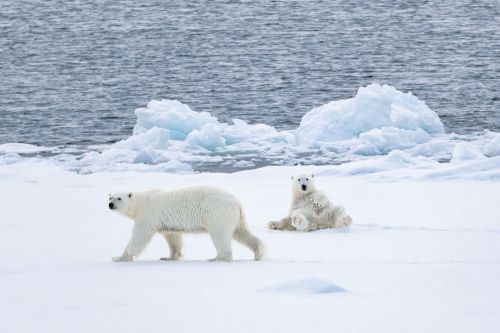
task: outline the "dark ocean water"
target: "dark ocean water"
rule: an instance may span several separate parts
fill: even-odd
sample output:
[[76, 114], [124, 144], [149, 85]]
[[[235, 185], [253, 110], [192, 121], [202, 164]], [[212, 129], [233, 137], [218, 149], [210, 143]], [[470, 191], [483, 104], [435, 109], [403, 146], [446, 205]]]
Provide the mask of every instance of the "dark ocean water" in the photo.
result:
[[208, 111], [224, 122], [237, 117], [252, 123], [262, 122], [280, 129], [296, 128], [304, 112], [330, 101], [353, 96], [359, 87], [375, 82], [389, 84], [400, 90], [413, 92], [439, 114], [448, 132], [471, 133], [485, 129], [500, 131], [500, 1], [162, 1], [34, 1], [0, 0], [0, 143], [21, 142], [49, 146], [82, 146], [111, 143], [129, 136], [135, 123], [134, 109], [146, 105], [150, 100], [163, 98], [178, 99], [197, 111]]

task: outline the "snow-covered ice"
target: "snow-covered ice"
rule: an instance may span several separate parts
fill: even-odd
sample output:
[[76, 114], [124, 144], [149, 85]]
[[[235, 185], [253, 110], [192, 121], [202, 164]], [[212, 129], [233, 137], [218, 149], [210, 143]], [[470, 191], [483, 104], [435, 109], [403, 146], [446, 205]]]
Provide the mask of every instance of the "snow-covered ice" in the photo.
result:
[[400, 133], [406, 133], [411, 136], [412, 132], [417, 132], [416, 137], [421, 137], [419, 141], [428, 141], [429, 137], [424, 134], [444, 134], [444, 128], [437, 114], [428, 108], [426, 104], [410, 93], [406, 94], [401, 92], [390, 86], [384, 85], [373, 84], [360, 88], [354, 98], [332, 102], [312, 110], [303, 117], [300, 125], [296, 132], [300, 142], [309, 145], [316, 145], [326, 142], [351, 139], [379, 128], [379, 133], [372, 133], [373, 137], [383, 136], [385, 132], [390, 132], [396, 129]]
[[[350, 165], [305, 167], [270, 167], [231, 174], [172, 174], [156, 172], [102, 172], [84, 175], [67, 171], [48, 161], [29, 160], [0, 166], [0, 242], [2, 250], [0, 270], [0, 332], [154, 332], [177, 331], [185, 332], [216, 331], [259, 332], [279, 331], [296, 332], [495, 332], [500, 324], [500, 222], [498, 213], [500, 184], [498, 176], [487, 181], [475, 180], [486, 171], [471, 169], [469, 160], [449, 164], [443, 169], [425, 163], [418, 168], [407, 153], [395, 152], [372, 162], [380, 172], [346, 174]], [[201, 184], [221, 187], [235, 194], [244, 204], [251, 229], [267, 243], [268, 257], [262, 262], [251, 261], [251, 252], [235, 243], [235, 261], [230, 263], [206, 262], [215, 252], [208, 235], [186, 235], [185, 240], [185, 262], [168, 262], [157, 260], [168, 253], [168, 246], [157, 236], [137, 262], [113, 263], [110, 258], [120, 254], [130, 235], [131, 222], [107, 209], [107, 193], [119, 190], [172, 189]], [[270, 231], [265, 224], [286, 214], [290, 198], [290, 176], [303, 171], [316, 172], [318, 186], [335, 202], [343, 204], [355, 220], [352, 228], [345, 231], [327, 230], [309, 233]], [[457, 171], [452, 181], [432, 173], [468, 168], [465, 179]], [[406, 177], [416, 172], [420, 177]], [[384, 162], [393, 168], [384, 168]]]
[[213, 164], [242, 169], [265, 165], [336, 164], [348, 161], [365, 160], [377, 156], [387, 155], [394, 151], [404, 151], [413, 157], [424, 157], [436, 161], [462, 161], [485, 156], [490, 157], [500, 155], [500, 134], [487, 131], [467, 136], [446, 133], [438, 115], [422, 101], [410, 93], [404, 93], [386, 85], [371, 84], [360, 88], [353, 98], [331, 102], [306, 112], [299, 126], [292, 130], [280, 130], [265, 124], [249, 124], [239, 119], [233, 119], [231, 123], [224, 123], [206, 112], [197, 112], [187, 105], [175, 100], [151, 101], [146, 107], [135, 110], [137, 121], [131, 136], [112, 145], [78, 155], [68, 154], [65, 149], [40, 147], [13, 143], [0, 145], [0, 163], [14, 163], [14, 153], [31, 155], [22, 158], [37, 159], [34, 153], [50, 151], [53, 156], [42, 157], [69, 170], [85, 173], [104, 171], [141, 171], [190, 172], [211, 169], [203, 166]]

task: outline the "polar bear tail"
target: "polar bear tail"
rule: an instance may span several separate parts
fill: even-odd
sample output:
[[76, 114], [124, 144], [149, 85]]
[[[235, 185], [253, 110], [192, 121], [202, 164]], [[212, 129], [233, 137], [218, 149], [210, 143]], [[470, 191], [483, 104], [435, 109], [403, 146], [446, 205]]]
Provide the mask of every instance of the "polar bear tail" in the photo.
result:
[[246, 222], [245, 215], [243, 210], [240, 206], [240, 220], [238, 225], [233, 235], [233, 238], [240, 243], [246, 246], [253, 251], [255, 260], [262, 260], [264, 256], [265, 251], [265, 247], [262, 241], [251, 233]]

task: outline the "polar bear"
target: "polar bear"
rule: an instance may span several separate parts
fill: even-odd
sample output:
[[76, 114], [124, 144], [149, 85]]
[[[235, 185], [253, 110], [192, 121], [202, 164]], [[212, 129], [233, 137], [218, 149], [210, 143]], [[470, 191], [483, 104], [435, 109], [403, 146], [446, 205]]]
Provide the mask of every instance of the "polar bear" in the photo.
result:
[[217, 255], [213, 260], [232, 261], [232, 238], [249, 248], [253, 251], [255, 260], [262, 260], [264, 253], [264, 244], [249, 231], [241, 204], [233, 195], [219, 189], [210, 187], [193, 187], [175, 191], [167, 192], [155, 190], [145, 192], [117, 193], [110, 195], [108, 205], [110, 209], [134, 220], [132, 236], [122, 255], [113, 259], [113, 261], [133, 261], [144, 249], [155, 233], [161, 233], [168, 243], [170, 250], [170, 257], [160, 259], [165, 260], [178, 260], [183, 258], [182, 251], [182, 233], [189, 233], [208, 232], [217, 251]]
[[334, 206], [322, 192], [316, 190], [313, 174], [302, 174], [292, 178], [292, 202], [288, 216], [278, 221], [272, 221], [268, 223], [268, 228], [276, 230], [288, 230], [311, 231], [328, 228], [341, 228], [350, 226], [352, 222], [351, 216], [347, 215], [343, 207], [339, 206]]

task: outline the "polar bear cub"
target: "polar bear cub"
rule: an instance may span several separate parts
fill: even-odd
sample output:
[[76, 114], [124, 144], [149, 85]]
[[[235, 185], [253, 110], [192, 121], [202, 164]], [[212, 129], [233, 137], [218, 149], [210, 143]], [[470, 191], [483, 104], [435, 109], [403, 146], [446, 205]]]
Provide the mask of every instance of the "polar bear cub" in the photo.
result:
[[302, 174], [292, 178], [292, 201], [288, 216], [278, 221], [273, 221], [268, 223], [269, 229], [285, 230], [311, 231], [328, 228], [341, 228], [350, 226], [352, 222], [351, 216], [347, 215], [343, 207], [339, 206], [334, 206], [322, 192], [316, 190], [313, 174]]
[[168, 243], [170, 250], [170, 257], [161, 259], [166, 260], [175, 260], [182, 259], [182, 233], [189, 233], [208, 232], [217, 251], [217, 255], [213, 260], [232, 261], [232, 238], [249, 248], [253, 251], [255, 260], [262, 260], [264, 253], [264, 244], [249, 231], [241, 204], [233, 195], [219, 189], [210, 187], [193, 187], [175, 191], [167, 192], [156, 190], [144, 192], [122, 193], [117, 193], [110, 195], [108, 208], [134, 220], [133, 232], [129, 242], [121, 256], [113, 258], [113, 261], [133, 261], [144, 249], [155, 233], [161, 233]]

